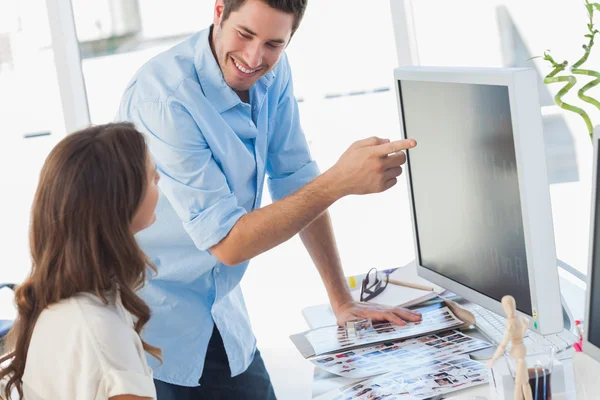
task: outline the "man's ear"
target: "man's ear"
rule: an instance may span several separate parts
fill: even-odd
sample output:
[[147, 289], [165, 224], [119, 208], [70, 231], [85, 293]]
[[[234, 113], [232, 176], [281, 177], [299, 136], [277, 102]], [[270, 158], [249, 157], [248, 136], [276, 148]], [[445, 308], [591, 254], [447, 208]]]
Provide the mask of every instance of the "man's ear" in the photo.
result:
[[214, 13], [214, 17], [213, 24], [218, 27], [221, 23], [223, 15], [224, 7], [224, 5], [223, 0], [217, 0], [215, 2]]

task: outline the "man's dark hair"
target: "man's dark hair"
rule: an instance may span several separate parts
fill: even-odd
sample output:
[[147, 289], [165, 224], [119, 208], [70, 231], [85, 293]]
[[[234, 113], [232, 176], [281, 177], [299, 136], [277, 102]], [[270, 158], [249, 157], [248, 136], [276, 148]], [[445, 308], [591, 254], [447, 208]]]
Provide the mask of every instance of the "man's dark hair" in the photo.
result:
[[[294, 15], [294, 21], [292, 29], [292, 35], [297, 29], [303, 17], [307, 4], [307, 0], [259, 0], [273, 8]], [[225, 21], [233, 11], [237, 11], [245, 2], [247, 0], [224, 0], [224, 7], [222, 21]]]

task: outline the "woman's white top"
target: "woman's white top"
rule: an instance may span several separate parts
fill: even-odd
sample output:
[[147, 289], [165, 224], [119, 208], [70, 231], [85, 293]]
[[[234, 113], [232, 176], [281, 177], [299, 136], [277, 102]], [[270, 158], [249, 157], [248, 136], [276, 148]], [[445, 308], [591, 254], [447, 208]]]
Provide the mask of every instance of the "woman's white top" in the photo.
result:
[[53, 305], [42, 311], [34, 329], [27, 356], [23, 379], [24, 399], [29, 400], [80, 400], [87, 399], [94, 400], [107, 399], [113, 396], [128, 394], [155, 399], [156, 395], [151, 369], [148, 365], [139, 335], [135, 332], [131, 315], [122, 305], [118, 290], [115, 294], [107, 296], [108, 304], [104, 304], [99, 297], [89, 293], [82, 293]]

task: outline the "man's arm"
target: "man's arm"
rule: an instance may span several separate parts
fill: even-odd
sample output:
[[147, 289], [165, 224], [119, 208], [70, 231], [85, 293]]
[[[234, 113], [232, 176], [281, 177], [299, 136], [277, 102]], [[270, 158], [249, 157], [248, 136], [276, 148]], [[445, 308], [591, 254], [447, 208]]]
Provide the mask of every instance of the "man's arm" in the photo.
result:
[[303, 229], [335, 202], [340, 197], [330, 190], [333, 177], [326, 172], [295, 193], [266, 207], [255, 210], [241, 217], [225, 238], [209, 250], [224, 264], [230, 266], [235, 266], [275, 247], [288, 240]]
[[337, 246], [333, 232], [331, 220], [328, 212], [325, 212], [299, 233], [301, 238], [319, 272], [328, 294], [331, 306], [337, 319], [337, 323], [342, 326], [345, 321], [356, 319], [367, 318], [378, 320], [385, 320], [400, 325], [404, 325], [406, 321], [420, 321], [420, 315], [399, 307], [389, 307], [380, 305], [359, 303], [354, 301], [351, 296], [345, 279]]
[[300, 237], [319, 273], [326, 289], [333, 311], [339, 310], [345, 304], [353, 300], [345, 280], [341, 264], [341, 261], [334, 235], [330, 216], [328, 211], [326, 211], [309, 225], [304, 230], [300, 232]]
[[392, 142], [377, 138], [369, 138], [355, 143], [347, 150], [333, 167], [293, 194], [268, 206], [251, 212], [241, 217], [223, 240], [209, 250], [225, 265], [234, 266], [252, 258], [288, 240], [307, 226], [337, 200], [349, 194], [364, 194], [381, 192], [393, 187], [402, 171], [401, 166], [407, 160], [403, 150], [416, 146], [416, 141], [409, 139]]

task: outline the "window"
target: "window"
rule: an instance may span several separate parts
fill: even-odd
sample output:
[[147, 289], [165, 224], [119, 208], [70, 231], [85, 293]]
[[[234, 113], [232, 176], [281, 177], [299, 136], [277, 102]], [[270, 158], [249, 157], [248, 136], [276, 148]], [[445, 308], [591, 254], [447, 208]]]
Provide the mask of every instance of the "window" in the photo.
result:
[[64, 133], [63, 115], [50, 36], [50, 30], [45, 0], [3, 0], [0, 4], [0, 167], [3, 172], [0, 206], [0, 243], [2, 243], [3, 265], [0, 282], [21, 282], [31, 267], [28, 246], [28, 231], [29, 211], [38, 180], [39, 171], [49, 151]]

